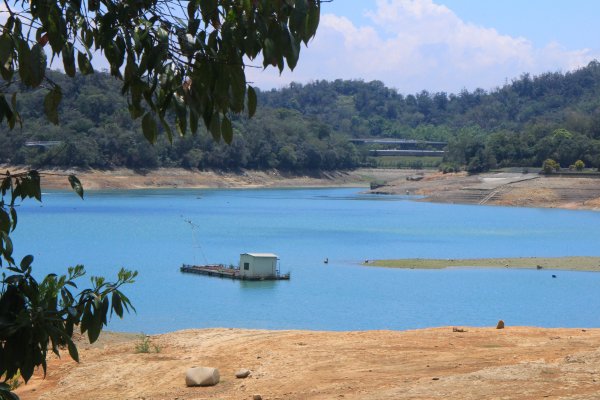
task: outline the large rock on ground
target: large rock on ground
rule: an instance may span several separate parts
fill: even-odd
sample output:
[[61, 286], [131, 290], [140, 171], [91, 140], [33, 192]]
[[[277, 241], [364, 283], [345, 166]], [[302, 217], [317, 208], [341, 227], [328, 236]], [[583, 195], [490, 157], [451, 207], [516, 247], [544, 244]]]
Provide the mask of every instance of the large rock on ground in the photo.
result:
[[250, 375], [250, 371], [247, 369], [239, 369], [235, 374], [236, 378], [242, 379], [247, 377]]
[[186, 386], [214, 386], [219, 382], [220, 378], [219, 370], [217, 368], [205, 367], [192, 367], [187, 370], [186, 375]]

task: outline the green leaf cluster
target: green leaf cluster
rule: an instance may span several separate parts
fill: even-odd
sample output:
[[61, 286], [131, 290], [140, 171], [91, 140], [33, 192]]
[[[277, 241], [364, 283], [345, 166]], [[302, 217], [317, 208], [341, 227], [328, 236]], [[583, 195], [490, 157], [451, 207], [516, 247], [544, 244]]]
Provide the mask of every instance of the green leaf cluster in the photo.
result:
[[[111, 283], [100, 277], [91, 277], [91, 287], [78, 291], [77, 280], [86, 274], [83, 266], [70, 267], [66, 275], [48, 274], [41, 282], [35, 278], [32, 270], [33, 256], [27, 255], [17, 264], [13, 257], [13, 245], [10, 236], [17, 226], [17, 206], [25, 199], [31, 198], [41, 201], [40, 174], [34, 170], [12, 174], [8, 171], [3, 175], [0, 185], [0, 265], [2, 272], [0, 291], [0, 375], [3, 381], [0, 385], [0, 399], [16, 399], [9, 384], [14, 377], [19, 376], [26, 382], [31, 378], [36, 367], [41, 367], [46, 372], [46, 358], [49, 350], [58, 355], [64, 347], [75, 361], [79, 361], [78, 351], [73, 339], [74, 330], [78, 325], [82, 334], [86, 334], [90, 342], [96, 341], [112, 312], [122, 319], [124, 312], [134, 309], [130, 301], [121, 290], [122, 285], [133, 283], [138, 273], [121, 269], [115, 282]], [[75, 191], [83, 198], [83, 190], [79, 181], [75, 176], [70, 176], [69, 180]]]
[[[249, 116], [255, 115], [257, 100], [256, 91], [246, 82], [245, 71], [247, 59], [253, 60], [262, 54], [264, 67], [274, 65], [282, 72], [286, 64], [292, 70], [298, 62], [301, 43], [307, 44], [314, 35], [319, 22], [320, 0], [190, 0], [182, 2], [99, 0], [87, 1], [32, 0], [27, 3], [16, 3], [13, 9], [6, 3], [8, 18], [4, 24], [0, 23], [0, 74], [5, 81], [0, 91], [0, 122], [5, 119], [11, 128], [20, 121], [14, 101], [10, 105], [6, 97], [22, 90], [18, 83], [30, 89], [42, 88], [46, 90], [43, 109], [50, 122], [58, 125], [58, 110], [62, 97], [62, 89], [46, 76], [47, 52], [53, 57], [62, 57], [65, 74], [73, 78], [78, 71], [85, 76], [94, 73], [91, 55], [102, 53], [109, 65], [109, 73], [121, 81], [121, 93], [127, 98], [129, 113], [134, 119], [142, 117], [141, 126], [145, 139], [154, 144], [162, 131], [171, 142], [175, 134], [182, 137], [189, 131], [196, 134], [200, 120], [215, 139], [231, 143], [233, 136], [232, 116], [247, 110]], [[167, 117], [169, 111], [175, 114], [174, 122]]]

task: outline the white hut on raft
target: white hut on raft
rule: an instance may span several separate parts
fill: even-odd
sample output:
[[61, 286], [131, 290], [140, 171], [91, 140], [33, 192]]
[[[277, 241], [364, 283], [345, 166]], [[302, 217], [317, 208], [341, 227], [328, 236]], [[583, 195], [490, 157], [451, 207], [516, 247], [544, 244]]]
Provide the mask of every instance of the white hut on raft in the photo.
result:
[[279, 276], [278, 259], [279, 261], [278, 255], [271, 253], [245, 253], [240, 254], [239, 269], [239, 273], [243, 278], [258, 279], [272, 279]]

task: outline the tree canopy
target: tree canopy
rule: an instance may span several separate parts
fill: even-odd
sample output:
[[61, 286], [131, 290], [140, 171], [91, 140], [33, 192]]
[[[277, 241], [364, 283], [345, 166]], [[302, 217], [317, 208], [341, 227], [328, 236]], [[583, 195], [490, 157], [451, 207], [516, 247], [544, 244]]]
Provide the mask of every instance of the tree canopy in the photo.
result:
[[28, 2], [15, 0], [13, 5], [5, 2], [6, 21], [0, 25], [0, 74], [4, 80], [0, 90], [0, 122], [5, 119], [11, 128], [20, 121], [15, 98], [22, 86], [27, 88], [43, 87], [46, 91], [43, 108], [49, 120], [58, 124], [58, 107], [63, 96], [62, 88], [46, 76], [48, 51], [52, 59], [61, 58], [65, 74], [73, 78], [77, 71], [85, 75], [93, 73], [92, 59], [95, 54], [102, 54], [109, 65], [110, 74], [121, 80], [121, 92], [127, 99], [129, 112], [133, 118], [142, 118], [143, 133], [149, 142], [155, 143], [161, 125], [170, 141], [173, 136], [171, 125], [166, 118], [168, 112], [175, 112], [175, 131], [182, 136], [189, 130], [197, 133], [199, 120], [203, 122], [217, 141], [222, 138], [229, 143], [233, 136], [231, 114], [247, 110], [251, 117], [256, 109], [256, 91], [245, 82], [246, 60], [255, 60], [262, 52], [263, 66], [274, 65], [282, 72], [286, 64], [291, 70], [297, 65], [302, 41], [306, 44], [314, 35], [319, 22], [320, 0], [192, 0], [184, 1], [152, 0], [133, 1], [107, 0], [33, 0]]
[[[144, 138], [139, 125], [129, 117], [126, 100], [119, 94], [120, 81], [102, 72], [70, 79], [64, 74], [47, 71], [47, 76], [63, 88], [64, 98], [59, 108], [61, 127], [49, 126], [43, 112], [43, 101], [35, 90], [21, 93], [18, 102], [23, 118], [23, 129], [0, 134], [0, 162], [51, 167], [135, 168], [176, 167], [225, 170], [277, 168], [292, 171], [341, 169], [375, 165], [382, 160], [371, 157], [366, 146], [354, 146], [348, 139], [369, 137], [439, 141], [448, 142], [444, 162], [456, 168], [463, 166], [474, 172], [496, 167], [526, 166], [540, 168], [544, 160], [551, 158], [566, 168], [581, 159], [587, 167], [600, 167], [600, 64], [592, 61], [588, 66], [566, 73], [547, 73], [537, 76], [525, 75], [493, 90], [462, 91], [457, 94], [420, 92], [415, 94], [403, 94], [377, 81], [317, 81], [306, 84], [293, 83], [281, 89], [256, 92], [260, 106], [252, 119], [244, 115], [231, 115], [232, 128], [235, 133], [231, 145], [215, 142], [205, 127], [199, 127], [199, 134], [176, 137], [170, 145], [165, 136], [159, 137], [156, 146], [151, 146]], [[63, 145], [48, 149], [25, 146], [26, 141], [59, 140]], [[176, 117], [167, 115], [167, 121], [174, 123]]]

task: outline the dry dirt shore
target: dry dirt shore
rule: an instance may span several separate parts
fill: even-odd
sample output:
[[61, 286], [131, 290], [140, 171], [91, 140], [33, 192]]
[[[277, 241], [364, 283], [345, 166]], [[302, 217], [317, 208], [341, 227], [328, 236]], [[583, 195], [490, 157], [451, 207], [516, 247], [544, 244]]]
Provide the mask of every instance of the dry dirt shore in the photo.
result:
[[[161, 168], [156, 170], [142, 171], [137, 171], [126, 169], [104, 170], [40, 170], [43, 189], [69, 189], [67, 175], [74, 174], [80, 179], [85, 190], [136, 189], [175, 188], [252, 188], [275, 187], [318, 187], [351, 186], [368, 187], [370, 182], [377, 179], [395, 179], [406, 176], [408, 172], [396, 170], [359, 169], [352, 171], [345, 171], [323, 172], [310, 175], [293, 175], [274, 170], [270, 171], [251, 171], [227, 172], [189, 170], [174, 168]], [[10, 170], [11, 172], [24, 171], [23, 167], [12, 167], [0, 165], [0, 170]]]
[[[409, 331], [323, 332], [305, 331], [272, 331], [229, 329], [186, 330], [151, 337], [151, 342], [161, 347], [158, 353], [136, 354], [134, 348], [138, 339], [129, 335], [110, 334], [94, 346], [81, 346], [79, 365], [67, 358], [50, 360], [46, 380], [38, 376], [16, 391], [23, 400], [40, 399], [134, 399], [139, 400], [186, 399], [252, 399], [253, 395], [260, 394], [264, 400], [287, 399], [449, 399], [598, 399], [600, 391], [600, 329], [547, 329], [509, 326], [505, 329], [462, 327], [447, 327]], [[183, 382], [187, 367], [203, 365], [220, 368], [221, 381], [216, 387], [200, 388], [187, 388]], [[235, 379], [234, 374], [238, 368], [248, 368], [252, 373], [248, 379]]]
[[537, 207], [600, 210], [600, 178], [583, 175], [573, 177], [549, 176], [540, 175], [536, 173], [487, 173], [469, 176], [465, 173], [442, 174], [438, 172], [428, 171], [423, 172], [415, 171], [408, 177], [400, 177], [387, 181], [385, 185], [375, 191], [384, 194], [407, 194], [424, 196], [423, 201], [446, 203], [499, 205], [504, 206]]
[[[600, 210], [600, 178], [583, 177], [571, 178], [552, 176], [548, 177], [533, 173], [489, 173], [469, 176], [464, 173], [444, 174], [435, 171], [384, 169], [359, 169], [351, 171], [322, 172], [309, 175], [291, 175], [276, 171], [241, 171], [233, 173], [210, 171], [195, 171], [172, 168], [162, 168], [157, 170], [141, 171], [118, 169], [108, 171], [92, 170], [43, 170], [43, 189], [70, 189], [66, 177], [73, 173], [78, 176], [86, 190], [173, 188], [239, 188], [294, 187], [368, 187], [371, 182], [383, 182], [383, 186], [376, 189], [373, 193], [404, 195], [408, 194], [423, 196], [419, 201], [466, 204], [479, 204], [530, 207], [540, 207]], [[19, 167], [0, 165], [0, 170], [24, 170]]]

